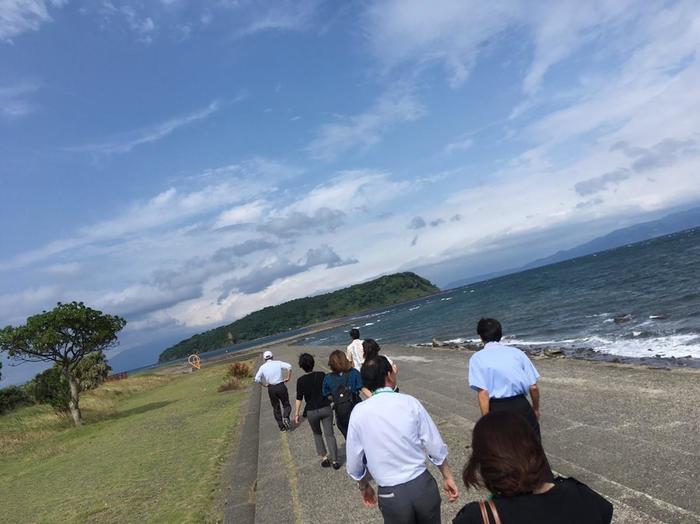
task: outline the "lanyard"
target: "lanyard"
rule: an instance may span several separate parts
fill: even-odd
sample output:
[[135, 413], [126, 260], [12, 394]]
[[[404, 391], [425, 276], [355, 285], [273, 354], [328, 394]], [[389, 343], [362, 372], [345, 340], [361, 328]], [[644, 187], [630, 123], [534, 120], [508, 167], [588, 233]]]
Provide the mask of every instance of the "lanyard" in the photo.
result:
[[373, 396], [382, 393], [394, 393], [395, 391], [390, 387], [382, 387], [384, 388], [379, 388], [375, 390], [372, 394]]

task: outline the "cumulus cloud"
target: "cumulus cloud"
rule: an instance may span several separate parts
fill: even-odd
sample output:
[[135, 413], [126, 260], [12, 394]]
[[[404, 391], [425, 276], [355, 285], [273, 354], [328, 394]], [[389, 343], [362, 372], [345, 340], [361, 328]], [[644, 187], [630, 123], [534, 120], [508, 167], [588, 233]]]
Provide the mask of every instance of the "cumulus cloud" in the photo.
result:
[[311, 213], [305, 213], [297, 211], [292, 211], [281, 216], [274, 216], [270, 218], [264, 223], [259, 226], [260, 231], [267, 232], [282, 237], [292, 234], [295, 235], [307, 230], [313, 230], [319, 232], [333, 232], [344, 223], [345, 217], [345, 213], [339, 210], [322, 207]]
[[368, 148], [380, 142], [384, 134], [398, 124], [417, 120], [426, 114], [426, 110], [410, 88], [403, 86], [390, 89], [377, 99], [372, 108], [365, 112], [341, 119], [341, 121], [322, 125], [318, 130], [313, 140], [308, 144], [307, 149], [312, 158], [329, 161], [335, 159], [341, 154], [356, 149]]
[[264, 239], [250, 239], [236, 245], [219, 249], [214, 254], [212, 258], [215, 260], [229, 261], [234, 257], [242, 257], [256, 252], [274, 248], [277, 245]]
[[655, 169], [672, 165], [683, 158], [698, 155], [700, 152], [700, 147], [697, 140], [693, 138], [682, 140], [667, 138], [648, 148], [630, 146], [626, 142], [622, 141], [618, 142], [611, 147], [611, 151], [622, 151], [629, 158], [633, 160], [630, 168], [635, 172], [639, 173]]
[[322, 266], [328, 269], [358, 263], [357, 259], [352, 258], [342, 259], [330, 246], [324, 245], [318, 248], [309, 249], [304, 257], [297, 262], [293, 262], [283, 257], [275, 258], [272, 262], [257, 268], [251, 273], [224, 282], [220, 290], [219, 301], [226, 299], [232, 291], [247, 294], [253, 294], [264, 290], [279, 280], [299, 274], [318, 266]]
[[259, 220], [267, 206], [263, 201], [258, 200], [231, 208], [221, 213], [218, 217], [214, 226], [216, 229], [221, 228], [244, 224], [249, 224]]
[[579, 182], [574, 187], [576, 192], [582, 196], [588, 196], [606, 190], [611, 186], [615, 186], [620, 182], [626, 180], [631, 176], [631, 172], [627, 169], [622, 168], [599, 176]]
[[421, 229], [426, 227], [426, 221], [420, 216], [414, 216], [408, 226], [408, 229], [416, 230]]

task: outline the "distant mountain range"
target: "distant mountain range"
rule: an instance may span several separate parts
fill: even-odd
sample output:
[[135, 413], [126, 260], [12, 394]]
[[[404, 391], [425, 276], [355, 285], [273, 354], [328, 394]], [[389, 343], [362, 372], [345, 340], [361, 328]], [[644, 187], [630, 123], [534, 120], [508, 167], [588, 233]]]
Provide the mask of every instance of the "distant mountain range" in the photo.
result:
[[614, 231], [568, 250], [562, 250], [549, 256], [535, 260], [521, 267], [487, 274], [478, 275], [453, 282], [444, 287], [450, 289], [476, 282], [487, 280], [501, 276], [560, 262], [638, 242], [643, 241], [700, 226], [700, 206], [689, 210], [673, 213], [656, 220], [641, 223]]

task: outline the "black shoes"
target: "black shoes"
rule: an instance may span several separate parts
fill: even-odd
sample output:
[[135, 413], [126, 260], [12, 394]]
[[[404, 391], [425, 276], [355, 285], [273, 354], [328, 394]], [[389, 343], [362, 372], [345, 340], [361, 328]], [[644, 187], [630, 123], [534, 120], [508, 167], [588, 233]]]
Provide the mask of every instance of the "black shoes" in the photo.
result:
[[291, 429], [291, 426], [290, 419], [285, 417], [283, 420], [283, 424], [286, 431], [287, 429], [287, 431]]
[[341, 464], [337, 462], [333, 462], [332, 465], [333, 469], [337, 470], [340, 469], [341, 465]]
[[321, 463], [321, 467], [326, 468], [327, 468], [331, 466], [331, 463], [329, 459], [327, 458], [325, 458]]

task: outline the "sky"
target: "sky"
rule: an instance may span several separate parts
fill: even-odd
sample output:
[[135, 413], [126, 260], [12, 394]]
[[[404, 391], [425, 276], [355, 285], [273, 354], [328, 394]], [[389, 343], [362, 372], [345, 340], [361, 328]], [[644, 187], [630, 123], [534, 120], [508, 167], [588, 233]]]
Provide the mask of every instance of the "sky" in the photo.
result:
[[[698, 175], [700, 148], [700, 4], [695, 1], [528, 1], [398, 0], [367, 2], [191, 0], [2, 0], [0, 10], [0, 325], [19, 325], [30, 315], [74, 299], [129, 320], [118, 351], [150, 344], [164, 348], [183, 337], [231, 321], [264, 306], [361, 282], [386, 273], [415, 269], [441, 286], [463, 277], [515, 267], [641, 219], [700, 202]], [[26, 376], [33, 368], [4, 366], [3, 382]]]

